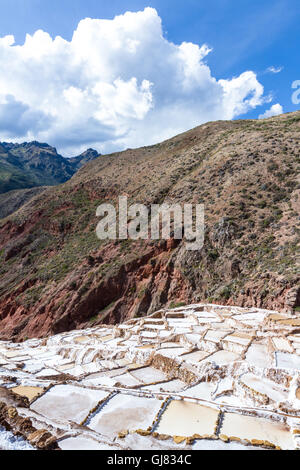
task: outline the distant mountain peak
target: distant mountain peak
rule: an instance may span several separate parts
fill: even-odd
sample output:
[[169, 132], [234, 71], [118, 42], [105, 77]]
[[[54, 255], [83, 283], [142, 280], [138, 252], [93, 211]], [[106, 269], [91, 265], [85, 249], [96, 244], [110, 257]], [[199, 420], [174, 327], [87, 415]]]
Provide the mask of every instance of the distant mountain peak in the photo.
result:
[[35, 141], [20, 143], [0, 142], [0, 194], [12, 190], [30, 188], [40, 186], [50, 186], [59, 184], [64, 182], [71, 178], [75, 172], [86, 163], [100, 156], [95, 149], [89, 148], [81, 154], [75, 157], [69, 158], [64, 157], [57, 152], [56, 148], [51, 146], [47, 143], [43, 143]]

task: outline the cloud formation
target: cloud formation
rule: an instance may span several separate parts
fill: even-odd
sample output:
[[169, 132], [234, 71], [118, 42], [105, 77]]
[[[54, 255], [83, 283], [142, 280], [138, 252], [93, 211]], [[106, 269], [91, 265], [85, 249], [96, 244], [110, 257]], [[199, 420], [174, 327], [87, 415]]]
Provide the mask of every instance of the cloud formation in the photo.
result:
[[268, 72], [276, 74], [280, 73], [283, 69], [283, 67], [281, 66], [279, 67], [271, 66], [267, 68], [266, 72]]
[[5, 65], [0, 72], [0, 140], [9, 139], [28, 140], [33, 139], [45, 141], [57, 146], [60, 151], [75, 153], [88, 146], [92, 146], [103, 152], [155, 143], [208, 121], [220, 119], [232, 119], [264, 103], [263, 88], [253, 71], [245, 71], [240, 76], [229, 79], [215, 79], [205, 61], [211, 50], [208, 46], [185, 42], [177, 46], [163, 37], [161, 20], [154, 8], [148, 8], [138, 13], [128, 12], [111, 20], [103, 20], [86, 18], [79, 22], [70, 42], [58, 36], [54, 39], [46, 32], [39, 30], [32, 35], [27, 35], [23, 45], [15, 45], [13, 36], [0, 37], [0, 62]]
[[266, 110], [265, 113], [259, 115], [259, 119], [263, 119], [268, 118], [279, 115], [283, 113], [283, 107], [278, 103], [273, 105], [272, 105], [270, 109]]

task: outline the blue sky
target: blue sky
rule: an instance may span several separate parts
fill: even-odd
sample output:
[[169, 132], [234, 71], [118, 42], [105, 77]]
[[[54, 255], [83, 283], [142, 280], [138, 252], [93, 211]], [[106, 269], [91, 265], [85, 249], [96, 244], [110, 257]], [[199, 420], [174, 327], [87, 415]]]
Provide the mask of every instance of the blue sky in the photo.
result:
[[[93, 0], [0, 0], [0, 37], [14, 34], [15, 44], [23, 45], [26, 34], [31, 34], [40, 29], [50, 34], [52, 38], [58, 35], [70, 42], [79, 22], [83, 18], [111, 19], [128, 11], [134, 12], [143, 11], [145, 7], [155, 8], [162, 22], [164, 39], [179, 46], [183, 42], [190, 42], [200, 46], [205, 44], [212, 49], [202, 60], [208, 66], [211, 74], [217, 80], [230, 80], [249, 70], [255, 73], [257, 81], [264, 87], [264, 100], [239, 115], [232, 111], [232, 118], [256, 118], [261, 115], [274, 104], [280, 105], [284, 112], [295, 111], [300, 107], [292, 103], [292, 82], [300, 79], [299, 61], [300, 37], [299, 33], [300, 15], [300, 0], [212, 0], [208, 1], [194, 0], [177, 1], [173, 0], [113, 0], [107, 1]], [[6, 101], [2, 100], [3, 110], [15, 120], [15, 113], [19, 108], [27, 113], [26, 120], [32, 122], [32, 126], [20, 131], [25, 120], [25, 114], [17, 129], [6, 129], [5, 124], [1, 122], [1, 98], [0, 102], [0, 141], [9, 138], [16, 140], [32, 136], [50, 138], [61, 148], [71, 151], [89, 144], [100, 147], [104, 141], [103, 149], [112, 149], [129, 144], [140, 144], [137, 138], [125, 139], [126, 132], [135, 126], [132, 116], [136, 113], [135, 117], [139, 122], [151, 114], [159, 99], [164, 100], [163, 96], [153, 94], [150, 107], [149, 89], [143, 89], [141, 84], [144, 78], [153, 84], [153, 74], [141, 76], [136, 72], [132, 77], [137, 77], [136, 89], [131, 92], [136, 94], [137, 100], [143, 100], [144, 109], [127, 110], [123, 112], [131, 117], [126, 130], [125, 120], [117, 123], [106, 120], [99, 131], [99, 139], [95, 137], [97, 126], [95, 110], [86, 125], [93, 129], [87, 138], [80, 139], [74, 147], [71, 143], [73, 135], [78, 135], [78, 124], [69, 125], [63, 132], [71, 132], [65, 142], [58, 131], [48, 135], [43, 131], [41, 123], [54, 123], [54, 115], [50, 108], [44, 116], [38, 106], [31, 108], [28, 95], [23, 97], [12, 88], [7, 87]], [[118, 77], [125, 81], [131, 79], [126, 66], [118, 71]], [[181, 130], [180, 123], [169, 125], [169, 132]], [[88, 89], [87, 85], [77, 85], [81, 91]], [[282, 70], [278, 73], [270, 72], [270, 67]], [[156, 118], [161, 119], [168, 114], [166, 110]], [[53, 76], [43, 79], [53, 83]], [[24, 70], [15, 69], [15, 73], [23, 74]], [[203, 112], [198, 122], [205, 120]], [[179, 103], [184, 97], [177, 97]], [[193, 93], [197, 93], [198, 88], [194, 88]], [[30, 68], [29, 63], [22, 66]], [[195, 117], [189, 121], [195, 123]], [[101, 73], [98, 78], [102, 83]], [[202, 106], [209, 107], [209, 102]], [[152, 90], [157, 86], [154, 82]], [[210, 120], [210, 112], [206, 117]], [[157, 134], [157, 138], [165, 136]], [[147, 135], [146, 144], [150, 140]]]

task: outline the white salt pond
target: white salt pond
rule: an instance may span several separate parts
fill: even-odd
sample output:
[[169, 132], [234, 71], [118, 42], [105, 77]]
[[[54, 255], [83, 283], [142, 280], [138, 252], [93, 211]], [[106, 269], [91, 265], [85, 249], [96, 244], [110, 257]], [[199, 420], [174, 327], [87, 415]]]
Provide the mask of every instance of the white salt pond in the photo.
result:
[[211, 400], [214, 392], [216, 388], [216, 384], [215, 384], [211, 382], [202, 382], [200, 383], [187, 389], [183, 393], [185, 397], [198, 398], [207, 400]]
[[189, 437], [195, 434], [210, 436], [215, 435], [215, 429], [219, 414], [219, 410], [190, 402], [178, 400], [172, 400], [162, 415], [159, 423], [156, 429], [156, 432], [172, 436], [182, 436]]
[[288, 428], [284, 424], [268, 420], [263, 418], [232, 413], [225, 413], [222, 426], [220, 433], [230, 438], [233, 437], [240, 439], [245, 439], [251, 442], [253, 440], [267, 441], [284, 450], [293, 449], [294, 445], [292, 436]]
[[246, 356], [246, 361], [251, 365], [261, 368], [271, 367], [275, 364], [273, 364], [273, 359], [270, 354], [269, 354], [267, 345], [264, 344], [254, 343], [252, 344], [251, 344], [247, 351]]
[[242, 376], [240, 380], [249, 387], [255, 390], [260, 393], [267, 395], [271, 399], [276, 402], [284, 401], [288, 399], [288, 394], [282, 387], [267, 379], [258, 377], [253, 374], [249, 373]]
[[80, 424], [86, 417], [91, 409], [93, 409], [98, 403], [100, 401], [107, 397], [109, 393], [101, 390], [93, 390], [71, 385], [56, 385], [33, 403], [31, 407], [33, 410], [43, 415], [52, 419], [70, 421]]
[[127, 372], [127, 373], [117, 376], [116, 376], [112, 379], [111, 379], [114, 385], [120, 387], [128, 387], [128, 388], [137, 386], [142, 385], [142, 382], [140, 381], [131, 374], [132, 373]]
[[177, 357], [189, 351], [185, 348], [181, 347], [176, 347], [178, 348], [162, 348], [157, 350], [157, 354], [160, 354], [167, 357]]
[[284, 352], [277, 351], [275, 354], [276, 358], [276, 366], [279, 368], [284, 368], [291, 369], [300, 370], [300, 356], [294, 355], [296, 354], [291, 354]]
[[286, 338], [280, 337], [273, 337], [272, 340], [274, 345], [277, 350], [282, 351], [293, 353], [293, 348], [290, 343]]
[[130, 374], [135, 378], [144, 384], [158, 382], [167, 380], [167, 376], [161, 371], [152, 367], [146, 367], [139, 369], [130, 371]]
[[116, 436], [118, 432], [127, 430], [131, 431], [139, 429], [146, 429], [151, 426], [162, 405], [163, 401], [152, 398], [147, 398], [123, 394], [118, 394], [111, 399], [107, 403], [96, 415], [92, 417], [89, 423], [89, 428], [108, 436]]
[[154, 392], [164, 392], [177, 393], [183, 390], [187, 387], [186, 383], [185, 383], [178, 379], [174, 379], [167, 382], [155, 384], [153, 385], [146, 385], [141, 387], [140, 389], [143, 390], [148, 390]]
[[187, 362], [195, 363], [199, 362], [211, 354], [205, 351], [199, 350], [197, 351], [196, 351], [182, 355], [182, 359]]
[[234, 352], [226, 350], [221, 350], [216, 352], [209, 356], [201, 362], [213, 362], [220, 366], [225, 365], [238, 360], [240, 359], [240, 355]]
[[253, 450], [264, 450], [261, 448], [256, 447], [249, 445], [243, 445], [242, 443], [234, 442], [226, 443], [220, 440], [214, 440], [202, 439], [200, 440], [196, 440], [195, 444], [192, 447], [193, 450], [229, 450], [227, 451], [236, 450], [244, 450], [248, 451]]

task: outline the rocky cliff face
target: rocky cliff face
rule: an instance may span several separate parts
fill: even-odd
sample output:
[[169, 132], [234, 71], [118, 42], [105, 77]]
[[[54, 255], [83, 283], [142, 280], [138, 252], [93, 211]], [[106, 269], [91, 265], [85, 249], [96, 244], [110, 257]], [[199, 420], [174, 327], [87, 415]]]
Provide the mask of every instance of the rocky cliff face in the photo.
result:
[[[300, 151], [299, 147], [300, 112], [260, 121], [238, 121], [209, 123], [157, 145], [103, 156], [86, 164], [65, 184], [46, 190], [9, 217], [0, 222], [0, 337], [20, 339], [27, 337], [41, 336], [99, 323], [113, 323], [155, 311], [161, 306], [200, 301], [260, 307], [293, 312], [300, 304], [299, 246], [300, 236]], [[203, 203], [205, 207], [205, 242], [201, 251], [187, 251], [184, 242], [176, 240], [134, 240], [99, 241], [94, 233], [97, 225], [96, 207], [103, 202], [117, 203], [119, 195], [127, 195], [129, 204], [136, 202], [148, 205], [163, 203]]]
[[97, 150], [89, 149], [77, 157], [69, 158], [65, 158], [58, 154], [55, 148], [45, 143], [41, 143], [34, 141], [20, 144], [8, 143], [4, 142], [0, 143], [0, 194], [13, 190], [43, 186], [54, 185], [62, 183], [70, 179], [77, 170], [84, 164], [98, 156]]

